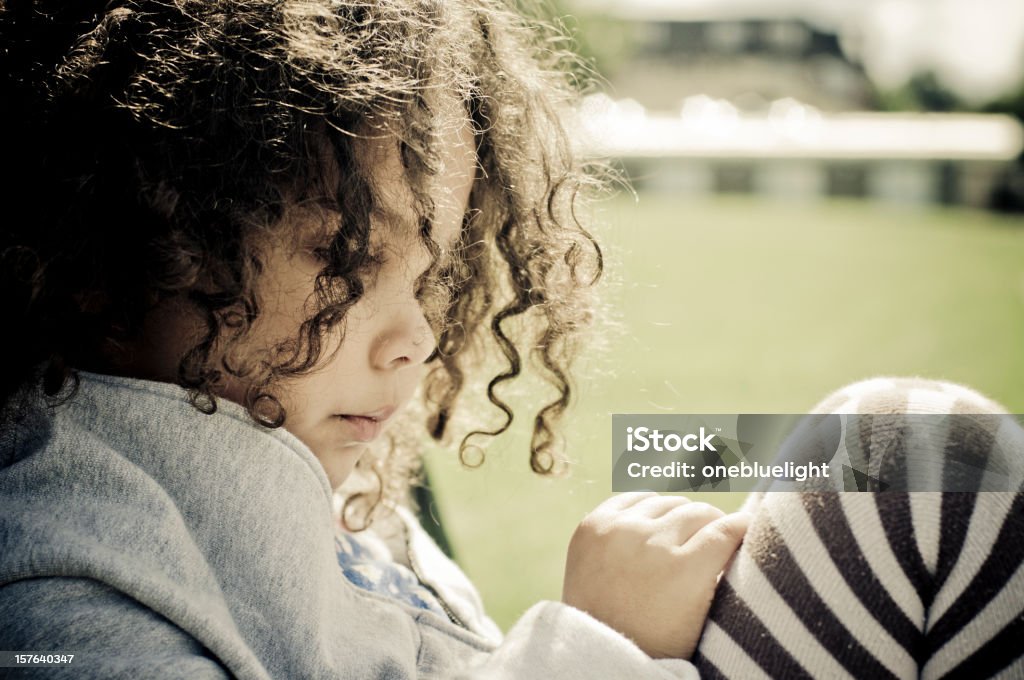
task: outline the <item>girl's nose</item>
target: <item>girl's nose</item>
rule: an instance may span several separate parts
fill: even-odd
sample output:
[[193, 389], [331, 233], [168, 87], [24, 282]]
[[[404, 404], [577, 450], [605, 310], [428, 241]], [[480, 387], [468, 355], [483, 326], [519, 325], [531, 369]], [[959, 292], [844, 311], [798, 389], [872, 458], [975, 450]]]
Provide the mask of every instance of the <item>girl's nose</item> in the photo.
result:
[[420, 306], [416, 301], [405, 306], [400, 314], [396, 315], [377, 337], [371, 360], [375, 368], [383, 370], [399, 368], [404, 366], [422, 364], [434, 351], [436, 344], [432, 329], [426, 319]]

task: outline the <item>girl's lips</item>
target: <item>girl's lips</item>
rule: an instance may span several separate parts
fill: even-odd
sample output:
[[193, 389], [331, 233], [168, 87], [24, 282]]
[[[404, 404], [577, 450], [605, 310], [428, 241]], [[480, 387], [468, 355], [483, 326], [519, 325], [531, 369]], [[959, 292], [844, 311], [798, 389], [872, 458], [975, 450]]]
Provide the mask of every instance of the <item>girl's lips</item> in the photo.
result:
[[371, 412], [360, 414], [337, 414], [339, 418], [347, 424], [356, 441], [369, 442], [377, 438], [383, 429], [385, 423], [394, 413], [398, 407], [394, 405], [388, 405]]
[[348, 425], [353, 434], [354, 438], [358, 441], [369, 442], [377, 438], [383, 429], [383, 421], [365, 416], [349, 415], [339, 415], [338, 417]]

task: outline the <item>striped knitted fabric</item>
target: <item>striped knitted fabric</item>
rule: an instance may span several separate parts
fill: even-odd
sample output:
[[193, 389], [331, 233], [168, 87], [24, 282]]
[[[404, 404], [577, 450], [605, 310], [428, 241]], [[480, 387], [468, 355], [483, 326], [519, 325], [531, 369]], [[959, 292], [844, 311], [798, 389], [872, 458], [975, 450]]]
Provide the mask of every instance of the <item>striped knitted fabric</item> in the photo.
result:
[[[756, 516], [740, 550], [720, 583], [694, 661], [704, 678], [902, 678], [1024, 678], [1024, 491], [969, 493], [928, 492], [840, 493], [814, 492], [752, 494], [744, 507]], [[936, 381], [882, 378], [854, 384], [828, 397], [814, 410], [818, 413], [1005, 413], [1000, 405], [962, 386]], [[976, 437], [959, 437], [965, 447], [981, 441]]]

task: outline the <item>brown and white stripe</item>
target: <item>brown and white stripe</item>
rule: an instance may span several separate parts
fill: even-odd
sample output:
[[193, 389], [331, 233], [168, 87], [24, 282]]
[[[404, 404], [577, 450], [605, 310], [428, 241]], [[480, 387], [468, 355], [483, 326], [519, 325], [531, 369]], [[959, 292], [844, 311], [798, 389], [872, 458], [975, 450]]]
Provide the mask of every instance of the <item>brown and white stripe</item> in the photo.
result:
[[[1018, 484], [1017, 491], [970, 493], [934, 492], [896, 493], [769, 492], [751, 495], [745, 507], [756, 515], [742, 548], [720, 584], [694, 661], [704, 678], [1024, 678], [1024, 491]], [[825, 399], [815, 413], [1005, 413], [1000, 405], [963, 386], [928, 380], [880, 378], [851, 385]], [[1000, 418], [987, 439], [947, 433], [956, 446], [991, 446], [993, 440], [1024, 441], [1024, 432], [1011, 432]], [[1021, 480], [1024, 461], [1017, 461], [1016, 479]]]

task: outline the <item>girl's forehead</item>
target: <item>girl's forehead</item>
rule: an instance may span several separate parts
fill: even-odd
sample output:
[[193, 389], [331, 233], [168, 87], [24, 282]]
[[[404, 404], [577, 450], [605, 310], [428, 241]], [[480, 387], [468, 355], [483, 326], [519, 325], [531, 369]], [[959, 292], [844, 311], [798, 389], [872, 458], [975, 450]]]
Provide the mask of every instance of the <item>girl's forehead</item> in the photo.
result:
[[474, 128], [468, 117], [462, 116], [443, 129], [440, 136], [440, 147], [441, 169], [433, 179], [431, 194], [435, 203], [434, 226], [436, 240], [443, 245], [457, 242], [461, 231], [464, 216], [468, 209], [470, 194], [477, 175], [478, 164]]
[[[435, 120], [437, 172], [424, 178], [426, 190], [433, 204], [432, 237], [443, 249], [452, 249], [458, 242], [478, 166], [474, 126], [461, 99], [449, 96], [442, 102], [432, 103], [432, 109], [438, 114]], [[378, 128], [369, 130], [356, 139], [354, 148], [356, 164], [346, 171], [362, 173], [373, 187], [375, 201], [371, 215], [371, 239], [377, 247], [418, 239], [421, 220], [409, 177], [402, 161], [400, 137]], [[320, 243], [330, 240], [336, 231], [343, 205], [336, 209], [300, 202], [289, 207], [285, 220], [293, 225], [289, 233], [303, 241]], [[343, 180], [342, 172], [325, 140], [319, 185], [328, 193]]]
[[[439, 166], [436, 174], [427, 178], [427, 189], [434, 206], [433, 225], [433, 238], [444, 247], [450, 247], [457, 242], [475, 178], [477, 165], [476, 144], [472, 123], [467, 116], [448, 115], [440, 118], [437, 137]], [[396, 137], [387, 136], [366, 141], [362, 163], [369, 171], [379, 200], [375, 211], [385, 238], [402, 234], [418, 234], [419, 216], [416, 210], [416, 201], [401, 160], [400, 143]]]

